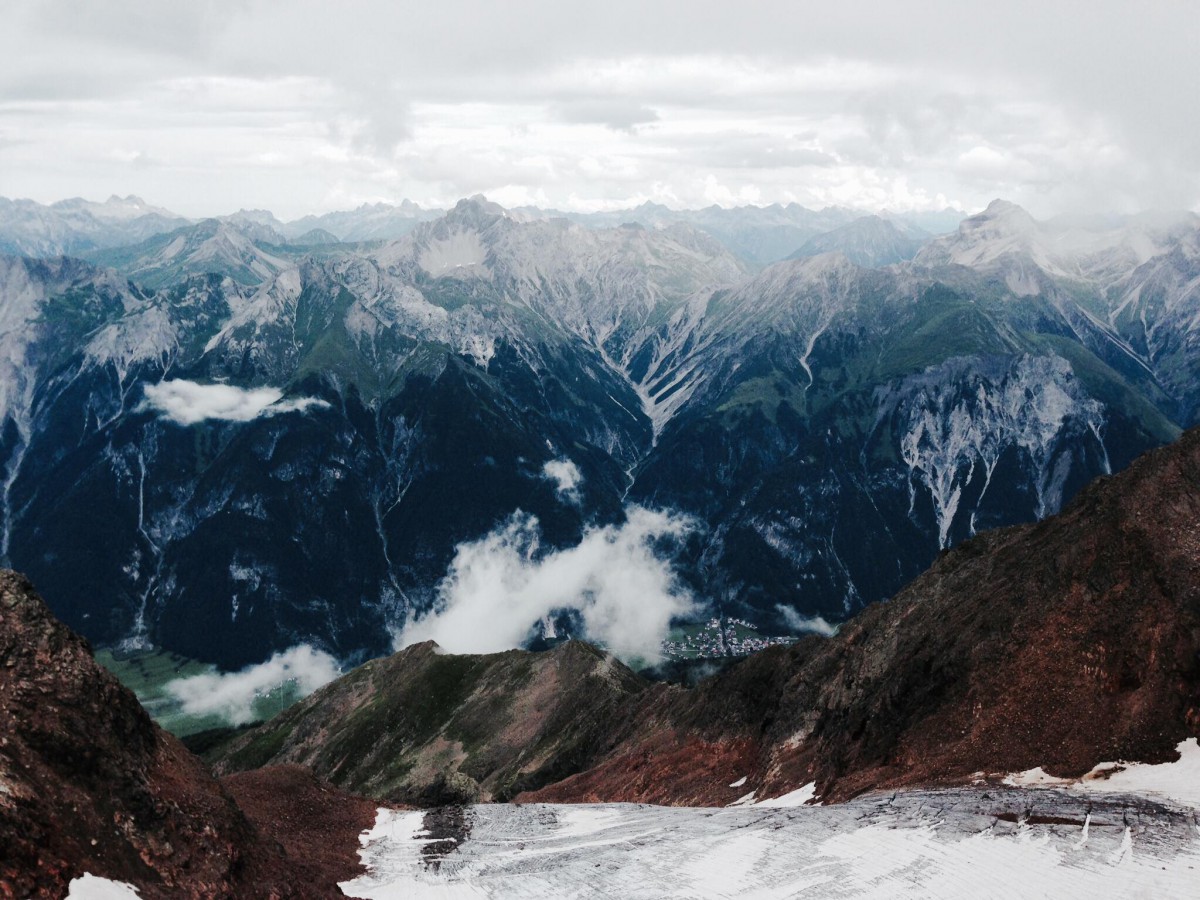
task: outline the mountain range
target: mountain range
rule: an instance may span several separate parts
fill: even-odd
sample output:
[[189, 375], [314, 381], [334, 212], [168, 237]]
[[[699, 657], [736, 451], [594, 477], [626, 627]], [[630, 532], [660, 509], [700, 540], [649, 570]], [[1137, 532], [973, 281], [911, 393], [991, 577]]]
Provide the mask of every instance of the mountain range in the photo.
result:
[[[869, 608], [831, 637], [816, 636], [755, 654], [691, 688], [646, 682], [611, 655], [577, 640], [543, 651], [457, 656], [426, 642], [354, 669], [269, 722], [208, 746], [219, 777], [151, 721], [134, 696], [96, 663], [86, 642], [54, 619], [27, 579], [10, 571], [0, 573], [0, 888], [17, 896], [135, 896], [104, 878], [133, 885], [142, 897], [333, 896], [378, 896], [353, 857], [361, 846], [375, 880], [411, 863], [410, 887], [438, 874], [451, 880], [492, 835], [516, 872], [492, 874], [482, 889], [504, 893], [550, 861], [594, 882], [595, 867], [640, 861], [634, 849], [653, 834], [660, 868], [691, 846], [686, 829], [704, 825], [721, 860], [750, 852], [737, 842], [759, 829], [833, 828], [856, 846], [906, 847], [904, 835], [938, 843], [936, 865], [957, 885], [1003, 851], [1005, 879], [1034, 862], [1047, 843], [1074, 886], [1088, 872], [1143, 887], [1151, 876], [1171, 895], [1195, 879], [1195, 742], [1200, 723], [1200, 543], [1200, 429], [1148, 454], [1120, 474], [1095, 480], [1060, 513], [1041, 522], [990, 531], [949, 551], [895, 599]], [[679, 812], [664, 833], [662, 808], [562, 806], [612, 801], [707, 807]], [[495, 817], [538, 827], [526, 838], [506, 839], [486, 824]], [[610, 829], [636, 809], [642, 828], [614, 837]], [[854, 884], [881, 877], [854, 852]], [[563, 848], [551, 846], [574, 824], [586, 841]], [[423, 813], [392, 813], [396, 801], [439, 807]], [[520, 803], [464, 808], [463, 802], [510, 799]], [[616, 841], [624, 850], [614, 862], [603, 850]], [[1103, 849], [1100, 860], [1081, 852], [1089, 842]], [[914, 805], [932, 814], [908, 822]]]
[[[886, 219], [833, 222], [812, 250], [762, 268], [710, 232], [679, 220], [597, 227], [471, 199], [421, 222], [390, 242], [289, 244], [269, 214], [248, 213], [179, 227], [123, 246], [87, 249], [92, 259], [0, 257], [0, 465], [0, 557], [33, 577], [57, 614], [99, 644], [156, 645], [233, 668], [308, 642], [351, 664], [423, 635], [468, 650], [502, 638], [455, 626], [456, 604], [499, 606], [518, 642], [548, 631], [591, 635], [650, 660], [664, 622], [676, 613], [741, 615], [774, 635], [828, 630], [872, 602], [894, 595], [943, 551], [987, 529], [1048, 516], [1096, 476], [1115, 472], [1196, 421], [1199, 219], [1189, 214], [1043, 223], [1001, 200], [895, 263], [876, 236], [917, 234]], [[605, 605], [609, 596], [639, 596], [644, 635], [617, 634]], [[501, 589], [475, 590], [489, 571]], [[301, 235], [333, 223], [304, 220]], [[615, 588], [613, 572], [640, 579]]]
[[[593, 228], [609, 228], [633, 222], [653, 229], [678, 224], [690, 225], [717, 238], [748, 264], [762, 266], [786, 257], [808, 239], [855, 221], [863, 212], [837, 206], [813, 211], [797, 204], [724, 208], [716, 205], [697, 210], [674, 210], [648, 201], [637, 207], [606, 212], [580, 213], [522, 206], [509, 214], [525, 221], [562, 218]], [[33, 256], [76, 254], [125, 246], [201, 223], [151, 205], [133, 195], [123, 198], [112, 196], [102, 204], [77, 198], [46, 205], [29, 200], [0, 198], [0, 251]], [[217, 218], [256, 239], [275, 244], [310, 245], [329, 241], [352, 243], [387, 241], [401, 238], [421, 223], [444, 216], [447, 209], [426, 208], [405, 199], [398, 204], [364, 203], [355, 209], [302, 217], [285, 223], [268, 210], [243, 210]], [[939, 212], [881, 213], [903, 230], [924, 236], [952, 231], [965, 213], [948, 208]]]

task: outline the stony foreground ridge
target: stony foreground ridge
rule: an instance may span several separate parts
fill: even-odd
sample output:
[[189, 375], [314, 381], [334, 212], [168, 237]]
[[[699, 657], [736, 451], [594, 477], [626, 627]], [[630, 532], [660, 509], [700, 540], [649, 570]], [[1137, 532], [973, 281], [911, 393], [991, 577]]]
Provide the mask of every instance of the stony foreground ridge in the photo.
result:
[[[137, 885], [143, 898], [327, 897], [336, 892], [335, 881], [355, 873], [355, 835], [373, 820], [374, 804], [366, 804], [283, 770], [264, 770], [232, 784], [232, 794], [249, 798], [249, 820], [225, 788], [175, 738], [155, 726], [133, 695], [94, 661], [87, 643], [53, 618], [24, 576], [0, 569], [0, 897], [63, 897], [71, 880], [87, 873]], [[316, 812], [336, 806], [340, 818], [313, 817], [308, 826], [325, 829], [325, 857], [285, 851], [314, 842], [295, 821], [281, 819], [288, 807]], [[265, 790], [273, 801], [257, 800]], [[283, 838], [267, 829], [284, 829]]]
[[626, 801], [721, 806], [753, 790], [759, 799], [789, 792], [811, 782], [825, 801], [846, 799], [871, 789], [961, 783], [977, 773], [1007, 773], [1041, 766], [1056, 775], [1079, 775], [1108, 760], [1169, 761], [1180, 741], [1200, 731], [1200, 430], [1192, 430], [1173, 446], [1144, 455], [1126, 473], [1092, 483], [1063, 513], [1039, 524], [990, 532], [949, 551], [897, 598], [868, 609], [830, 639], [811, 637], [789, 648], [766, 650], [691, 689], [642, 683], [619, 664], [575, 643], [546, 654], [510, 653], [479, 657], [439, 656], [432, 644], [413, 647], [350, 673], [281, 717], [217, 751], [220, 768], [229, 770], [279, 762], [304, 762], [337, 784], [381, 798], [433, 803], [451, 798], [565, 802]]
[[221, 751], [216, 770], [223, 773], [282, 763], [301, 764], [341, 786], [372, 797], [426, 806], [450, 803], [503, 801], [562, 779], [590, 765], [608, 744], [617, 723], [647, 683], [616, 659], [581, 641], [569, 641], [546, 653], [514, 651], [488, 655], [450, 655], [431, 642], [419, 643], [387, 658], [365, 664]]

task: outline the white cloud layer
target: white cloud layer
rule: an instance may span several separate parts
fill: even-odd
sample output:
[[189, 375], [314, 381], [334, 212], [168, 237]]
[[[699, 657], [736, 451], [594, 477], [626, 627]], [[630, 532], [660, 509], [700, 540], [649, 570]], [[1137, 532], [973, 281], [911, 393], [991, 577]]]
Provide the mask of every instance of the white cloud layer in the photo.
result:
[[813, 633], [828, 637], [833, 636], [837, 631], [837, 626], [829, 624], [822, 616], [803, 616], [793, 608], [778, 603], [776, 608], [792, 631], [797, 634]]
[[543, 468], [543, 476], [556, 484], [556, 492], [560, 499], [572, 503], [579, 503], [579, 489], [583, 481], [583, 477], [578, 467], [569, 459], [563, 458], [548, 461]]
[[184, 713], [197, 716], [216, 715], [232, 725], [246, 724], [257, 719], [256, 703], [265, 693], [289, 682], [293, 682], [300, 696], [305, 696], [337, 678], [340, 673], [334, 658], [327, 653], [302, 644], [274, 655], [266, 662], [232, 673], [208, 673], [175, 680], [165, 686], [166, 692], [180, 702]]
[[0, 194], [38, 199], [135, 193], [188, 215], [222, 214], [242, 206], [268, 207], [284, 218], [403, 196], [439, 207], [479, 191], [507, 204], [528, 200], [568, 209], [612, 208], [649, 200], [680, 206], [776, 201], [919, 210], [951, 204], [973, 211], [1002, 195], [1043, 216], [1062, 211], [1200, 206], [1200, 104], [1187, 102], [1200, 80], [1196, 11], [1190, 0], [1093, 0], [1082, 15], [1074, 0], [931, 0], [918, 6], [881, 1], [821, 5], [774, 2], [524, 2], [518, 15], [506, 5], [456, 0], [420, 5], [358, 0], [331, 16], [321, 0], [171, 3], [125, 0], [102, 4], [47, 0], [8, 9], [0, 36]]
[[398, 648], [431, 639], [452, 653], [493, 653], [520, 646], [536, 622], [556, 610], [576, 609], [585, 625], [588, 638], [598, 641], [621, 658], [657, 662], [672, 619], [694, 612], [694, 598], [676, 579], [669, 562], [657, 555], [656, 543], [684, 539], [693, 524], [682, 516], [630, 506], [625, 524], [591, 528], [575, 547], [539, 554], [539, 523], [535, 517], [520, 514], [480, 540], [461, 544], [440, 587], [436, 610], [408, 624], [397, 638]]
[[204, 384], [180, 379], [146, 385], [143, 408], [154, 410], [161, 416], [180, 425], [192, 425], [210, 419], [244, 422], [263, 416], [268, 416], [291, 412], [301, 412], [314, 407], [328, 407], [328, 402], [315, 398], [295, 398], [284, 401], [281, 390], [270, 387], [246, 389], [224, 384]]

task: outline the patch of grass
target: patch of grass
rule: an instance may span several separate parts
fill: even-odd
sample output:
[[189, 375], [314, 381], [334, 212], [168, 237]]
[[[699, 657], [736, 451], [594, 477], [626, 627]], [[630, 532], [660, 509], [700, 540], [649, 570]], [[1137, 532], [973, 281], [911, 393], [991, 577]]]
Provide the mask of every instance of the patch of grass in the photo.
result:
[[180, 737], [208, 729], [221, 727], [228, 724], [214, 716], [196, 717], [183, 712], [180, 702], [166, 691], [166, 685], [174, 680], [215, 672], [214, 666], [162, 650], [126, 651], [103, 649], [95, 653], [97, 662], [114, 674], [123, 685], [133, 691], [142, 705], [157, 723], [166, 730]]
[[432, 737], [440, 725], [450, 719], [454, 712], [471, 692], [482, 673], [478, 658], [466, 655], [442, 655], [432, 659], [421, 680], [420, 688], [411, 694], [406, 711], [415, 732], [422, 740]]
[[888, 350], [884, 363], [875, 375], [880, 381], [917, 372], [952, 357], [963, 356], [984, 356], [1012, 352], [1013, 348], [987, 310], [986, 305], [952, 295], [944, 296], [931, 293], [918, 304], [916, 318], [904, 331], [894, 337], [895, 342]]
[[200, 731], [183, 737], [181, 742], [193, 753], [202, 757], [219, 755], [220, 749], [242, 733], [258, 726], [262, 722], [255, 722], [237, 726], [222, 727]]
[[292, 729], [289, 725], [285, 724], [278, 727], [261, 732], [250, 741], [235, 752], [229, 755], [228, 760], [234, 770], [242, 771], [259, 768], [269, 763], [281, 750]]
[[[226, 728], [230, 725], [223, 717], [216, 715], [196, 715], [185, 711], [179, 701], [165, 689], [172, 681], [216, 672], [215, 666], [159, 649], [132, 651], [101, 649], [94, 654], [97, 662], [114, 674], [123, 685], [133, 691], [142, 705], [160, 727], [181, 738], [206, 731]], [[267, 721], [302, 698], [292, 682], [278, 684], [255, 698], [252, 712], [257, 721]]]
[[727, 414], [750, 407], [757, 407], [772, 425], [776, 420], [776, 413], [781, 403], [785, 402], [802, 413], [807, 412], [807, 401], [805, 389], [782, 373], [749, 379], [737, 385], [722, 402], [717, 411], [722, 414]]

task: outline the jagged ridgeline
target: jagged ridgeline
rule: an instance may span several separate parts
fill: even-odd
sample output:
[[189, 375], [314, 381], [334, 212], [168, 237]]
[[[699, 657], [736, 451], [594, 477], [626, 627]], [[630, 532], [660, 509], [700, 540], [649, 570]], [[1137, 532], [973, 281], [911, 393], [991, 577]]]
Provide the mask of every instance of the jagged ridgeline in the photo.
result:
[[92, 248], [93, 261], [0, 257], [0, 557], [29, 574], [58, 615], [98, 643], [146, 640], [191, 657], [239, 666], [304, 640], [351, 660], [389, 650], [392, 632], [432, 605], [458, 545], [491, 534], [518, 512], [537, 519], [539, 552], [578, 544], [589, 528], [623, 523], [633, 504], [688, 516], [684, 538], [659, 547], [697, 598], [776, 635], [838, 620], [897, 591], [944, 549], [983, 529], [1047, 516], [1096, 475], [1114, 471], [1195, 421], [1200, 392], [1192, 324], [1200, 308], [1200, 225], [1195, 217], [1129, 219], [1118, 227], [1048, 226], [999, 201], [941, 239], [870, 221], [823, 239], [797, 239], [797, 257], [762, 268], [706, 232], [678, 221], [606, 228], [520, 214], [475, 198], [389, 242], [345, 244], [316, 220], [288, 239], [249, 218], [165, 225], [140, 243]]

